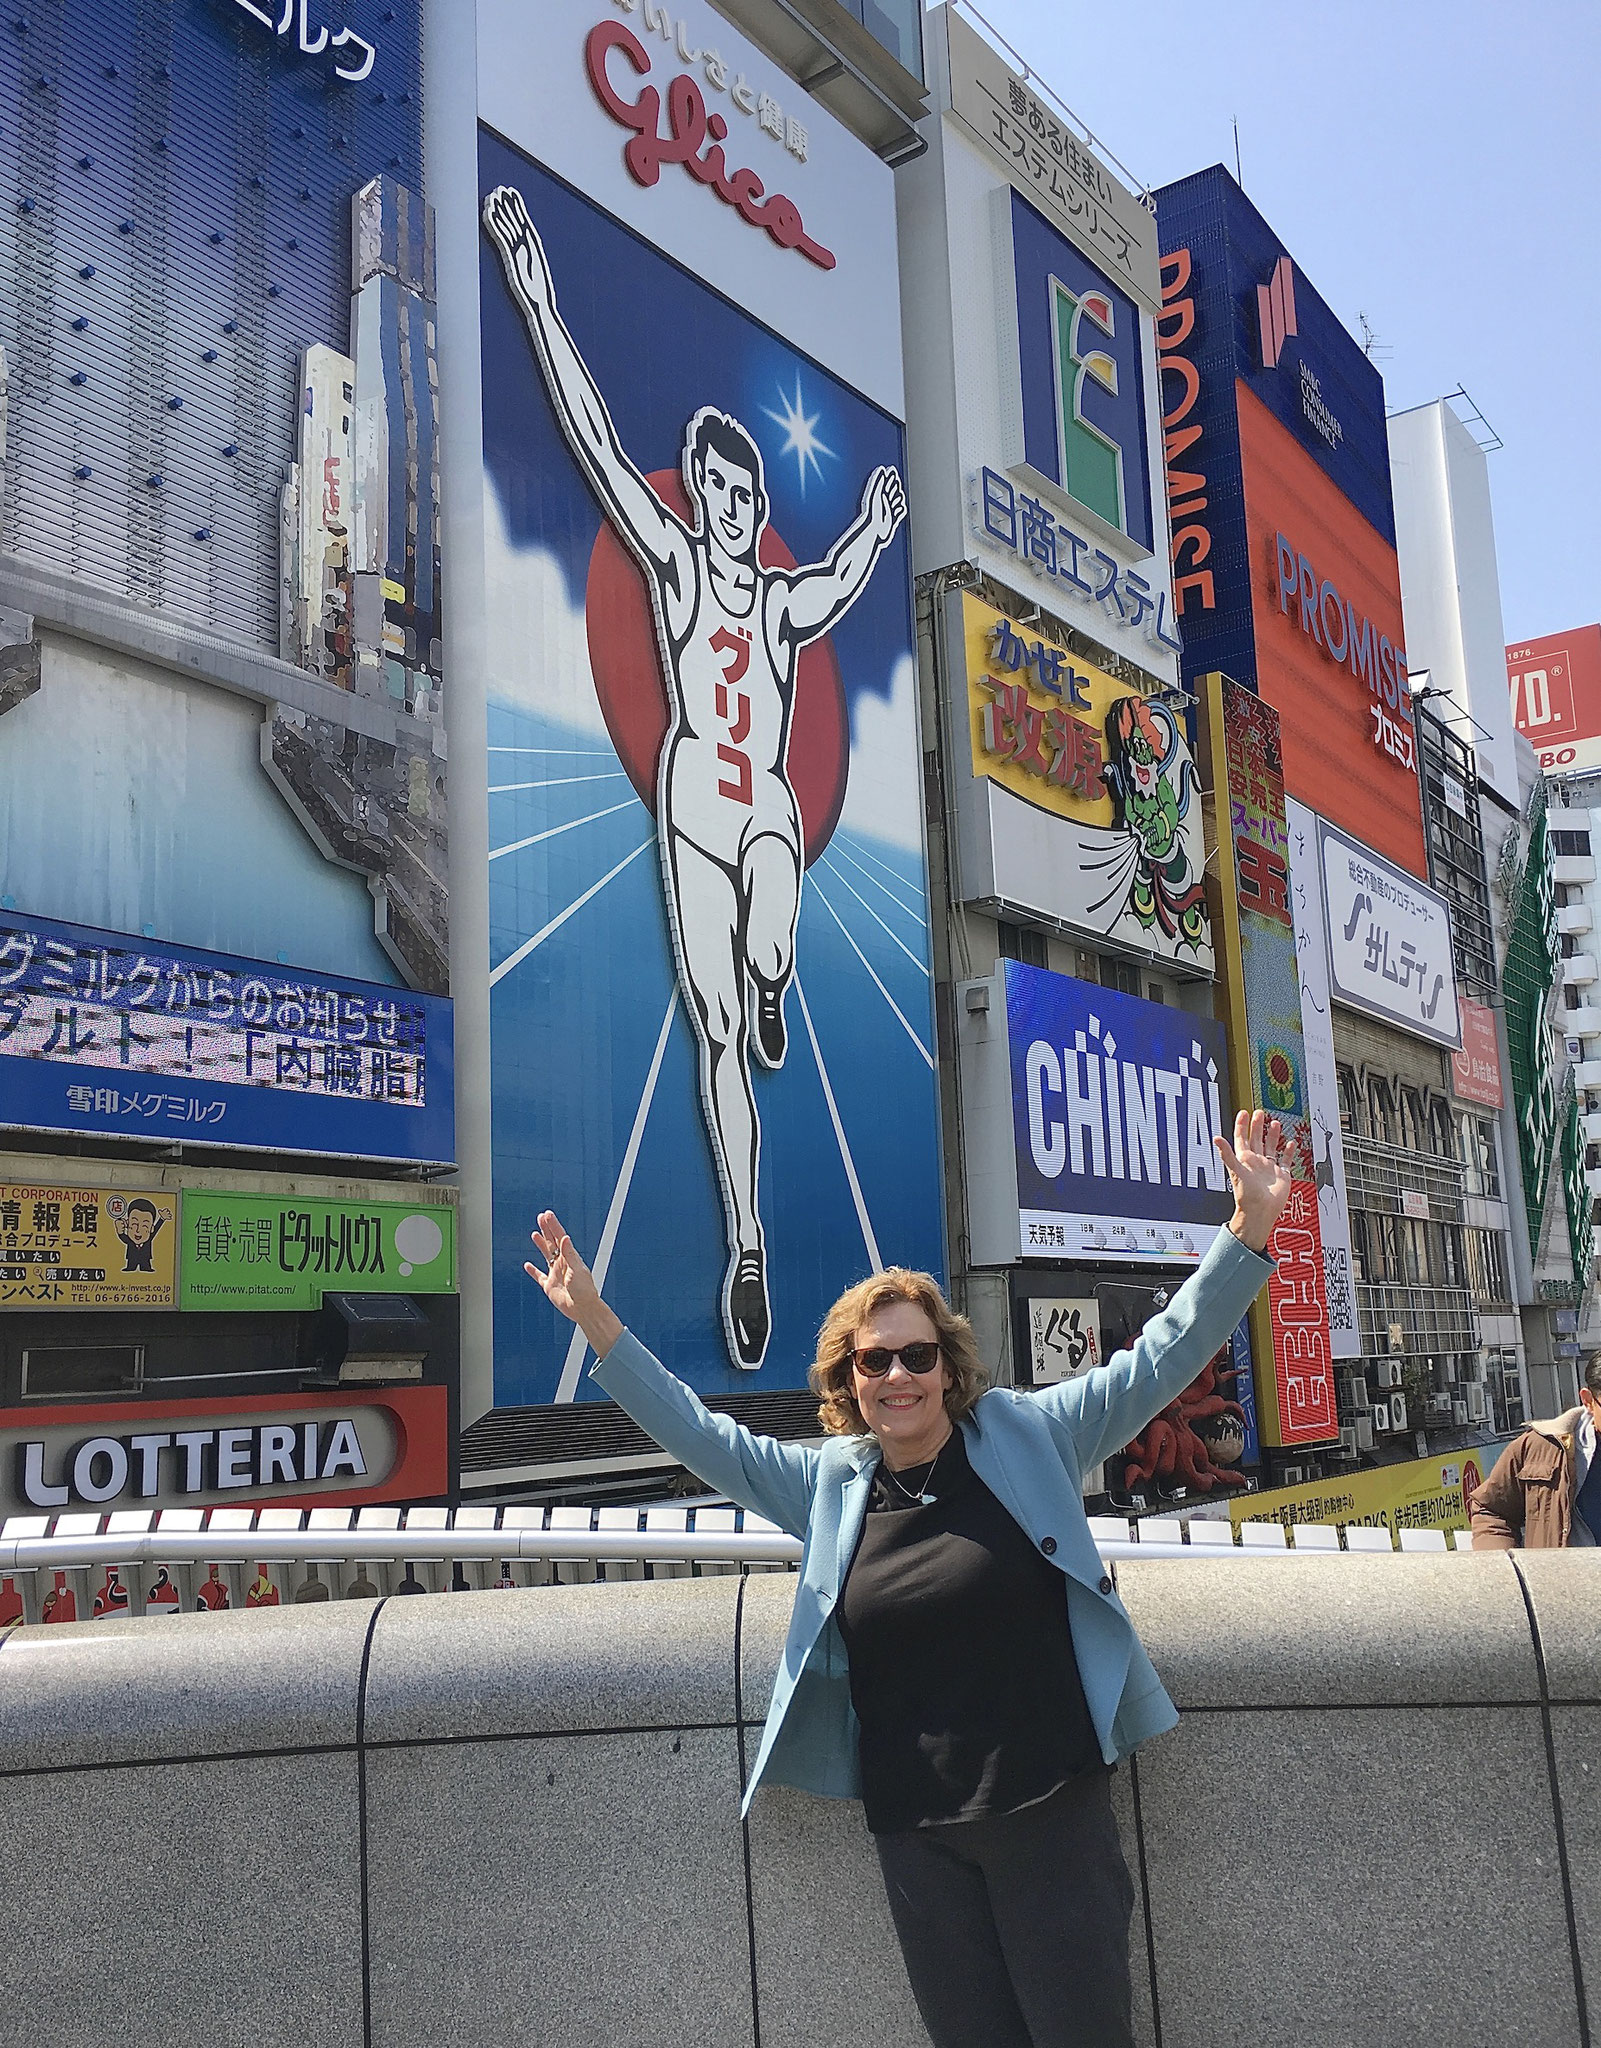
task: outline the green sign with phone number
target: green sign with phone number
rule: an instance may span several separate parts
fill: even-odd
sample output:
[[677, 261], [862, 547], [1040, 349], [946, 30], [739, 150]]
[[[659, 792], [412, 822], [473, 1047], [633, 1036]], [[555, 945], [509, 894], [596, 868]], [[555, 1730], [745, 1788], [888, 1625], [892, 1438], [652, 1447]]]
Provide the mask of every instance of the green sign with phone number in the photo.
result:
[[315, 1309], [327, 1291], [435, 1295], [456, 1290], [455, 1208], [446, 1205], [295, 1198], [186, 1190], [182, 1202], [178, 1306], [196, 1310]]

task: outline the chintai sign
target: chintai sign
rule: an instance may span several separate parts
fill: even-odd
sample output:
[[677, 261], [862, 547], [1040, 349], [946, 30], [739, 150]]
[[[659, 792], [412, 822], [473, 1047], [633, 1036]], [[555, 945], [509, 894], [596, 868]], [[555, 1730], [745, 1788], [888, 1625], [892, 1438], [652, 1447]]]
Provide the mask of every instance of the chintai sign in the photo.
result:
[[[1021, 1256], [1135, 1264], [1197, 1261], [1232, 1210], [1214, 1140], [1228, 1128], [1226, 1057], [1221, 1027], [1203, 1018], [1008, 960], [984, 1011], [965, 1008], [964, 1083], [975, 1128], [968, 1144], [974, 1263], [1007, 1263]], [[1002, 1085], [1010, 1112], [1009, 1129], [1000, 1123]]]

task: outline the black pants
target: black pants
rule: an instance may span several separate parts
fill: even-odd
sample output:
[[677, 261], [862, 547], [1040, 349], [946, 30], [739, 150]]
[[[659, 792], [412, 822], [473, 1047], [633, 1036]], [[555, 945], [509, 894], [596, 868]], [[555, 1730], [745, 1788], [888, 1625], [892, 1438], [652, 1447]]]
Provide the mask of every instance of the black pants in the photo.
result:
[[1133, 2048], [1128, 1933], [1134, 1896], [1110, 1803], [1109, 1773], [1098, 1769], [1071, 1780], [1046, 1800], [1018, 1812], [874, 1838], [912, 1989], [934, 2048]]

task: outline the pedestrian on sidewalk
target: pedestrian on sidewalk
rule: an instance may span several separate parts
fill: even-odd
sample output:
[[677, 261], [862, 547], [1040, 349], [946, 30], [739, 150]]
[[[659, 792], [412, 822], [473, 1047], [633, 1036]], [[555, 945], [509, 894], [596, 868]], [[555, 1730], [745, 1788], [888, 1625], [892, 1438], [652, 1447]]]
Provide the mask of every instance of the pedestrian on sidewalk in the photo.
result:
[[1594, 1547], [1601, 1543], [1601, 1458], [1597, 1457], [1598, 1428], [1601, 1424], [1601, 1353], [1587, 1361], [1578, 1405], [1552, 1420], [1532, 1422], [1512, 1440], [1473, 1496], [1470, 1514], [1473, 1549]]
[[1080, 1377], [1033, 1393], [991, 1388], [971, 1331], [930, 1276], [892, 1267], [851, 1287], [824, 1319], [811, 1376], [827, 1441], [821, 1446], [774, 1441], [710, 1411], [617, 1320], [554, 1213], [542, 1212], [533, 1239], [545, 1263], [525, 1267], [557, 1309], [579, 1325], [598, 1357], [591, 1375], [663, 1448], [716, 1489], [805, 1541], [792, 1618], [744, 1808], [762, 1782], [863, 1800], [912, 1988], [934, 2048], [1133, 2048], [1128, 1931], [1134, 1896], [1111, 1808], [1109, 1769], [1141, 1743], [1178, 1719], [1100, 1560], [1082, 1506], [1081, 1474], [1134, 1437], [1199, 1371], [1229, 1335], [1271, 1270], [1263, 1251], [1291, 1190], [1279, 1125], [1259, 1111], [1237, 1117], [1233, 1145], [1215, 1140], [1233, 1185], [1236, 1212], [1191, 1276], [1130, 1348]]

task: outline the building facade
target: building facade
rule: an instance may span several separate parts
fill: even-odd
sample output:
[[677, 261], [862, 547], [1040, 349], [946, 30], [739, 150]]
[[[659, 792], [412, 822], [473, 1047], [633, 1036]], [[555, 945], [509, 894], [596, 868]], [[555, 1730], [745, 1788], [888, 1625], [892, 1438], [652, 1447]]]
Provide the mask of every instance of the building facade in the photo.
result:
[[455, 1164], [431, 230], [423, 165], [421, 21], [417, 7], [304, 8], [292, 33], [257, 9], [193, 0], [112, 10], [52, 0], [10, 23], [0, 64], [0, 346], [5, 384], [0, 586], [6, 644], [0, 702], [0, 1417], [7, 1510], [444, 1498], [454, 1486], [458, 1335], [454, 1193], [431, 1183]]

